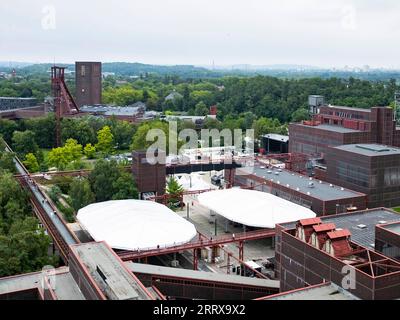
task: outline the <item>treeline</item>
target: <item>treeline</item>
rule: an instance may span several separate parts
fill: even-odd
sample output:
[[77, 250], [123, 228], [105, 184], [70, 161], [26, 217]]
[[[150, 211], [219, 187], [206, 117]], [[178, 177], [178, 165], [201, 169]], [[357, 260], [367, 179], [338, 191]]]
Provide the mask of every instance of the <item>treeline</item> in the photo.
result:
[[[191, 115], [202, 115], [208, 112], [208, 108], [213, 105], [218, 105], [218, 118], [221, 122], [227, 117], [239, 117], [242, 113], [251, 112], [256, 117], [276, 118], [282, 123], [298, 120], [299, 114], [303, 114], [307, 106], [308, 96], [312, 94], [320, 94], [325, 96], [328, 103], [354, 107], [369, 108], [373, 106], [389, 105], [393, 103], [395, 91], [400, 89], [395, 80], [385, 81], [368, 81], [352, 78], [346, 79], [334, 78], [324, 79], [318, 78], [296, 79], [283, 79], [264, 76], [248, 77], [228, 77], [212, 79], [185, 79], [174, 75], [157, 76], [147, 75], [136, 79], [118, 76], [114, 77], [108, 76], [103, 82], [103, 103], [122, 106], [129, 105], [139, 101], [145, 102], [150, 110], [168, 112], [185, 112]], [[50, 81], [43, 78], [19, 80], [0, 80], [0, 96], [36, 96], [39, 100], [50, 93]], [[74, 93], [74, 80], [70, 78], [68, 86]], [[166, 99], [172, 92], [174, 98]]]

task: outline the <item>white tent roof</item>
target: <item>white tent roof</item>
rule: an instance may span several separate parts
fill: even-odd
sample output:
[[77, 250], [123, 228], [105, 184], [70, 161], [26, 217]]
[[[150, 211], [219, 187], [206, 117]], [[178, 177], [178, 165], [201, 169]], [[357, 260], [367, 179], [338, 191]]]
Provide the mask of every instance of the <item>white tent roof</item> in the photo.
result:
[[198, 200], [200, 204], [222, 216], [230, 220], [244, 225], [262, 228], [275, 228], [276, 224], [295, 221], [302, 219], [316, 217], [315, 213], [309, 209], [278, 197], [268, 193], [263, 192], [236, 188], [207, 192], [199, 195]]
[[193, 224], [182, 218], [167, 207], [156, 202], [140, 200], [118, 200], [92, 204], [78, 211], [77, 219], [84, 229], [86, 229], [95, 241], [106, 241], [113, 249], [130, 250], [136, 250], [140, 249], [145, 250], [172, 246], [187, 243], [198, 234]]

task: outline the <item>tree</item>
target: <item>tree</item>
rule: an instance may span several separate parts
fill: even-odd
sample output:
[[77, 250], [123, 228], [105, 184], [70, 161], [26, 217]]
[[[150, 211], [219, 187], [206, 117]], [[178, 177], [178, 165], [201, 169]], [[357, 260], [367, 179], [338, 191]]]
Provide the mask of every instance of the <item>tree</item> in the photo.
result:
[[80, 209], [86, 206], [95, 201], [95, 197], [92, 191], [88, 180], [86, 179], [79, 178], [75, 178], [71, 184], [69, 194], [70, 197], [72, 202], [72, 206], [76, 212]]
[[100, 131], [99, 129], [97, 136], [98, 142], [96, 145], [96, 149], [106, 155], [110, 154], [114, 146], [114, 137], [109, 126], [104, 126]]
[[132, 140], [132, 138], [135, 132], [135, 126], [126, 121], [122, 121], [116, 120], [111, 127], [111, 129], [114, 139], [116, 146], [121, 150], [128, 149]]
[[195, 109], [195, 115], [198, 116], [205, 116], [209, 114], [209, 110], [206, 105], [203, 101], [200, 101], [200, 102], [196, 104]]
[[11, 152], [0, 151], [0, 172], [3, 171], [8, 171], [12, 173], [14, 173], [16, 172], [16, 168], [14, 162], [14, 154], [10, 153]]
[[175, 177], [172, 176], [168, 179], [166, 191], [170, 196], [168, 202], [169, 206], [175, 207], [177, 202], [181, 201], [180, 200], [180, 195], [184, 190], [183, 188], [178, 182], [175, 178]]
[[113, 200], [134, 199], [138, 199], [138, 191], [135, 183], [133, 179], [132, 175], [126, 172], [121, 172], [120, 177], [115, 181], [113, 186], [116, 191], [113, 196], [112, 198]]
[[54, 166], [55, 167], [59, 170], [64, 170], [68, 164], [69, 160], [65, 152], [65, 148], [60, 147], [52, 149], [49, 153], [47, 160], [50, 167]]
[[306, 110], [305, 108], [301, 108], [292, 113], [291, 119], [292, 117], [292, 122], [300, 122], [304, 120], [308, 120], [310, 117], [308, 110]]
[[17, 132], [19, 127], [18, 124], [14, 121], [13, 121], [5, 119], [0, 119], [0, 136], [1, 134], [6, 142], [11, 143], [13, 134], [16, 130]]
[[68, 139], [65, 144], [64, 147], [64, 151], [68, 160], [68, 162], [77, 161], [81, 159], [82, 157], [82, 145], [78, 144], [77, 140], [73, 139]]
[[12, 140], [12, 146], [14, 150], [21, 158], [25, 158], [25, 155], [29, 153], [36, 154], [39, 150], [39, 148], [36, 142], [34, 132], [30, 131], [31, 130], [27, 130], [22, 132], [21, 131], [17, 131], [13, 133]]
[[32, 131], [35, 135], [35, 139], [40, 148], [51, 148], [55, 147], [56, 143], [55, 131], [56, 129], [56, 122], [55, 117], [53, 113], [49, 113], [46, 117], [35, 118], [23, 120], [23, 124], [26, 129]]
[[28, 153], [26, 156], [25, 160], [23, 163], [31, 173], [33, 173], [38, 172], [40, 168], [36, 156], [32, 153]]
[[113, 196], [117, 193], [116, 187], [114, 183], [120, 177], [120, 173], [116, 161], [112, 160], [108, 161], [101, 159], [97, 161], [95, 166], [89, 176], [89, 180], [92, 190], [95, 195], [96, 201], [99, 202], [111, 200]]
[[96, 151], [96, 148], [89, 143], [89, 144], [86, 145], [84, 149], [84, 153], [88, 159], [94, 159]]
[[82, 166], [80, 161], [82, 157], [82, 145], [78, 144], [75, 139], [68, 139], [65, 145], [62, 147], [55, 148], [50, 151], [48, 155], [48, 164], [55, 167], [60, 170], [64, 170], [67, 166], [73, 162], [73, 167], [78, 169]]
[[[156, 120], [142, 123], [138, 128], [132, 139], [131, 150], [144, 150], [151, 146], [155, 141], [147, 141], [146, 137], [148, 133], [151, 129], [158, 129], [164, 132], [166, 139], [166, 144], [167, 144], [166, 148], [168, 149], [169, 135], [169, 128], [168, 123]], [[168, 150], [163, 150], [166, 151]]]

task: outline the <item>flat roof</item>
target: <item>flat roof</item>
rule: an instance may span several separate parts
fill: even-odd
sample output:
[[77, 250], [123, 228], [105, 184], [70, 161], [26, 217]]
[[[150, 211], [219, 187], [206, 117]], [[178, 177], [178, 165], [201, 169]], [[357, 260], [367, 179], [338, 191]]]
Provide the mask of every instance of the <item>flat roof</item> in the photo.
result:
[[119, 200], [117, 201], [110, 201], [92, 204], [79, 210], [77, 215], [77, 219], [81, 225], [92, 237], [96, 241], [106, 241], [111, 247], [115, 249], [136, 251], [137, 250], [147, 250], [172, 246], [189, 242], [198, 234], [194, 225], [178, 215], [167, 207], [156, 202], [141, 200]]
[[220, 215], [229, 220], [248, 226], [263, 228], [275, 228], [275, 225], [280, 223], [315, 217], [315, 213], [309, 209], [271, 194], [259, 191], [236, 188], [213, 191], [200, 194], [197, 197], [199, 204]]
[[262, 137], [265, 138], [272, 140], [281, 142], [285, 142], [285, 143], [289, 141], [289, 136], [285, 135], [275, 134], [267, 134], [262, 136]]
[[267, 297], [266, 300], [360, 300], [349, 292], [341, 288], [334, 284], [330, 283], [325, 284], [320, 286], [315, 286], [298, 290], [290, 291], [286, 293], [284, 292], [280, 294], [274, 296], [270, 298]]
[[333, 132], [344, 133], [351, 133], [362, 132], [359, 130], [357, 130], [343, 127], [336, 125], [322, 124], [315, 126], [306, 125], [301, 123], [295, 123], [295, 125], [321, 130]]
[[80, 289], [72, 276], [70, 272], [60, 274], [56, 275], [55, 280], [54, 292], [58, 300], [85, 300], [85, 298], [82, 293]]
[[[382, 208], [378, 208], [376, 209], [367, 210], [350, 213], [320, 217], [323, 223], [335, 223], [336, 228], [347, 229], [351, 232], [351, 240], [359, 245], [373, 250], [375, 246], [375, 225], [394, 222], [400, 222], [400, 214], [388, 209]], [[296, 224], [294, 223], [286, 223], [281, 225], [287, 229], [294, 229]], [[361, 227], [363, 225], [366, 227]]]
[[333, 148], [336, 149], [346, 151], [361, 155], [370, 156], [372, 157], [375, 156], [400, 155], [400, 148], [396, 148], [396, 147], [377, 144], [350, 144], [348, 145], [343, 145], [335, 147]]
[[388, 229], [386, 230], [392, 231], [392, 232], [400, 235], [400, 222], [396, 223], [393, 223], [388, 225], [380, 226], [384, 229]]
[[324, 105], [330, 108], [334, 108], [346, 110], [353, 111], [358, 111], [371, 113], [371, 109], [369, 108], [364, 108], [354, 107], [344, 106], [328, 105]]
[[274, 288], [278, 289], [280, 285], [279, 281], [275, 280], [264, 279], [245, 277], [240, 276], [236, 275], [230, 275], [219, 273], [181, 269], [145, 264], [136, 263], [130, 262], [125, 262], [126, 266], [134, 273], [148, 274], [187, 278], [194, 279], [202, 281], [222, 282], [242, 285], [259, 286]]
[[97, 242], [95, 243], [88, 243], [71, 246], [73, 253], [78, 256], [92, 277], [102, 290], [105, 295], [110, 299], [125, 300], [148, 300], [149, 296], [143, 290], [137, 280], [125, 267], [122, 261], [120, 261], [114, 253], [109, 249], [105, 243], [101, 242]]
[[[244, 171], [263, 179], [274, 182], [287, 187], [291, 189], [306, 195], [325, 201], [364, 196], [366, 195], [364, 194], [334, 185], [328, 183], [320, 180], [308, 177], [300, 174], [277, 168], [271, 168], [269, 169], [261, 165], [255, 165], [257, 166], [235, 169], [238, 171]], [[313, 183], [313, 188], [308, 187], [310, 183]]]
[[[62, 267], [57, 269], [56, 270], [54, 276], [49, 276], [54, 279], [54, 291], [58, 300], [86, 300], [79, 288], [69, 271], [68, 267]], [[34, 272], [36, 273], [31, 273], [13, 276], [0, 279], [0, 295], [21, 291], [38, 289], [41, 284], [42, 272]]]

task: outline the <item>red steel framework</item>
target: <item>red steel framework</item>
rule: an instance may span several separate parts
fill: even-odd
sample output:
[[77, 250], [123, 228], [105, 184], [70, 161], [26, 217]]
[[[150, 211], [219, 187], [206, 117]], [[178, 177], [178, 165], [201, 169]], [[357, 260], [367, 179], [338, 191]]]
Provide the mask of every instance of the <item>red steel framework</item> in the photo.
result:
[[261, 161], [266, 160], [272, 160], [272, 159], [280, 161], [284, 163], [287, 170], [303, 173], [305, 170], [306, 163], [311, 159], [308, 155], [301, 153], [285, 153], [283, 154], [271, 154], [263, 156], [258, 156], [257, 159]]
[[200, 249], [208, 247], [217, 247], [221, 245], [232, 243], [239, 243], [239, 260], [243, 261], [244, 255], [244, 242], [249, 241], [275, 237], [275, 229], [264, 229], [253, 231], [240, 233], [235, 235], [224, 235], [208, 238], [199, 233], [198, 239], [188, 243], [166, 248], [160, 248], [143, 251], [140, 250], [136, 251], [122, 251], [118, 252], [118, 256], [124, 261], [130, 261], [155, 256], [163, 255], [185, 251]]
[[61, 146], [61, 120], [64, 115], [74, 115], [79, 113], [79, 109], [76, 104], [73, 97], [69, 91], [65, 82], [65, 68], [63, 67], [53, 66], [51, 69], [51, 80], [52, 88], [54, 99], [54, 109], [56, 116], [56, 140], [57, 146]]

